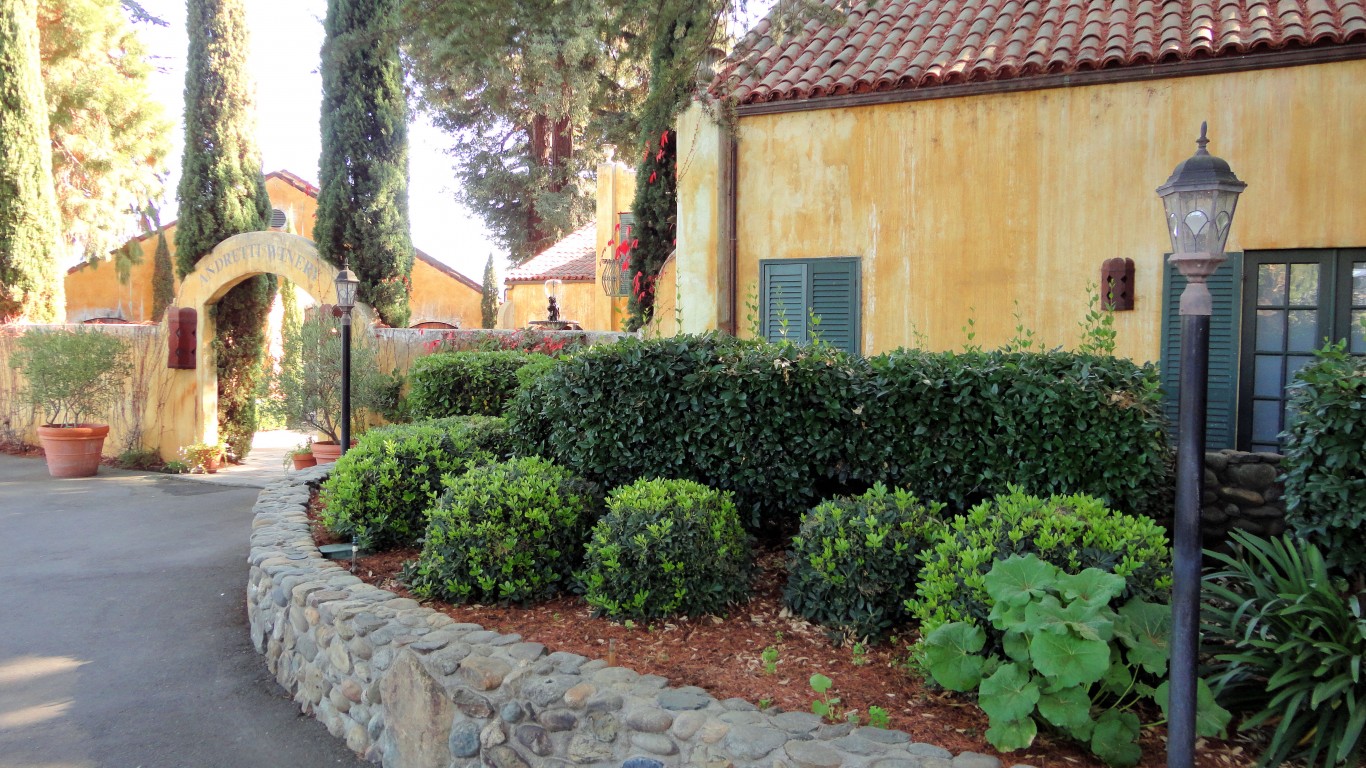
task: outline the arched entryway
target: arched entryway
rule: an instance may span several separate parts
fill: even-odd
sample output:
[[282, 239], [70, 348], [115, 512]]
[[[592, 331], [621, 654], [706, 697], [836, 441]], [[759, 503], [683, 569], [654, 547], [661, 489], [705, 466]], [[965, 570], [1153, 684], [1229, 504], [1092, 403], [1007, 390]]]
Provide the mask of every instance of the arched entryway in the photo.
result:
[[339, 268], [320, 258], [313, 242], [300, 236], [279, 232], [250, 232], [225, 239], [197, 264], [195, 270], [182, 280], [176, 306], [196, 309], [197, 315], [197, 363], [194, 370], [174, 371], [183, 381], [179, 391], [186, 393], [186, 401], [182, 407], [186, 417], [176, 419], [182, 445], [196, 442], [215, 443], [218, 439], [217, 408], [217, 371], [213, 361], [212, 344], [216, 329], [209, 309], [237, 284], [255, 275], [274, 274], [286, 279], [308, 292], [318, 303], [328, 303], [335, 298], [335, 279]]

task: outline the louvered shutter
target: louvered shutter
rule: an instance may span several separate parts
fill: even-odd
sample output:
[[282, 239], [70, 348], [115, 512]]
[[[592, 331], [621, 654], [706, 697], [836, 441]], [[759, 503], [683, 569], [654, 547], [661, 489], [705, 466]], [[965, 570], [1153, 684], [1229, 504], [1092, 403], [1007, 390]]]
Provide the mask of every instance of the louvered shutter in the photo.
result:
[[[1206, 446], [1209, 451], [1236, 447], [1237, 402], [1239, 363], [1241, 288], [1243, 269], [1241, 252], [1230, 252], [1227, 261], [1207, 280], [1213, 303], [1210, 327], [1208, 397], [1206, 421]], [[1174, 432], [1178, 417], [1181, 321], [1179, 313], [1179, 298], [1187, 282], [1171, 263], [1164, 261], [1163, 294], [1163, 315], [1161, 335], [1161, 379], [1164, 396], [1164, 406]]]
[[820, 320], [814, 331], [821, 341], [848, 352], [857, 354], [859, 350], [859, 261], [855, 258], [831, 258], [810, 261], [811, 294], [810, 313]]
[[809, 268], [807, 262], [789, 261], [761, 263], [762, 302], [761, 312], [763, 337], [770, 342], [790, 341], [801, 345], [808, 341], [807, 332]]

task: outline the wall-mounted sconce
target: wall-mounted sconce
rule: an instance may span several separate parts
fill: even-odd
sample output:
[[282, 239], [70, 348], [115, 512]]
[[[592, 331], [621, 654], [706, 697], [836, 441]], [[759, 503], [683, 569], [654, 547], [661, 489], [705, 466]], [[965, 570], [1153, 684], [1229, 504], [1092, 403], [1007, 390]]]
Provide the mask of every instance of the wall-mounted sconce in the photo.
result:
[[167, 366], [171, 369], [194, 369], [196, 365], [197, 337], [197, 311], [192, 308], [183, 308], [169, 307], [166, 312], [168, 332], [168, 355]]
[[1100, 275], [1101, 305], [1102, 309], [1114, 311], [1130, 311], [1134, 309], [1134, 277], [1135, 265], [1132, 258], [1112, 258], [1103, 262]]

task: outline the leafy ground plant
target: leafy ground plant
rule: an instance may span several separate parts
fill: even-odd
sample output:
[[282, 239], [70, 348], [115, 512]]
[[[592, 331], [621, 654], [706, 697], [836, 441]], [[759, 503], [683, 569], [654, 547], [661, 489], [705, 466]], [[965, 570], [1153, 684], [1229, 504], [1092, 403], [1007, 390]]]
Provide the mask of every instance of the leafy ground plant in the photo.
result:
[[[1170, 607], [1133, 598], [1115, 610], [1110, 602], [1125, 592], [1125, 578], [1092, 567], [1072, 575], [1030, 554], [996, 562], [984, 582], [991, 601], [990, 623], [1003, 634], [1003, 655], [985, 651], [987, 631], [969, 622], [953, 622], [937, 628], [926, 637], [925, 648], [930, 674], [946, 689], [977, 692], [979, 704], [991, 720], [986, 739], [1003, 752], [1031, 746], [1041, 723], [1085, 744], [1108, 765], [1134, 766], [1142, 756], [1138, 743], [1141, 724], [1133, 708], [1147, 697], [1166, 710], [1166, 683], [1154, 688], [1151, 683], [1167, 671], [1171, 617]], [[1230, 715], [1216, 705], [1209, 687], [1200, 681], [1197, 732], [1204, 737], [1222, 733]]]
[[837, 721], [837, 708], [841, 701], [839, 697], [829, 695], [834, 682], [828, 677], [819, 673], [812, 676], [809, 681], [810, 688], [820, 697], [812, 703], [812, 712], [826, 720]]
[[1227, 567], [1206, 576], [1203, 592], [1213, 607], [1205, 610], [1203, 632], [1217, 665], [1212, 684], [1221, 702], [1250, 713], [1239, 729], [1276, 726], [1260, 764], [1277, 765], [1289, 759], [1309, 765], [1360, 765], [1366, 751], [1362, 733], [1366, 725], [1366, 679], [1362, 670], [1366, 651], [1366, 601], [1362, 594], [1348, 594], [1340, 580], [1335, 582], [1319, 549], [1311, 543], [1283, 538], [1266, 540], [1235, 530], [1231, 538], [1241, 549], [1237, 556], [1208, 552]]

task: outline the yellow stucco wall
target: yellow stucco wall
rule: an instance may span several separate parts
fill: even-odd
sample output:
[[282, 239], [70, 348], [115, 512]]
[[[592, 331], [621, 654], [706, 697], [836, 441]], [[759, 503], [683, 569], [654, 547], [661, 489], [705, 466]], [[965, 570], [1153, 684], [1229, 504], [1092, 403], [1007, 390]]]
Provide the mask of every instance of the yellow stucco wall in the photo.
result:
[[622, 329], [629, 314], [627, 298], [610, 297], [600, 288], [603, 272], [608, 269], [615, 269], [614, 265], [601, 263], [604, 255], [614, 256], [619, 237], [617, 228], [618, 214], [632, 210], [636, 186], [634, 169], [619, 161], [611, 161], [598, 166], [597, 173], [596, 222], [597, 286], [597, 295], [589, 322], [582, 325], [587, 330], [617, 331]]
[[709, 119], [700, 105], [695, 104], [680, 116], [677, 127], [680, 151], [678, 166], [678, 218], [675, 275], [677, 299], [691, 310], [683, 317], [682, 330], [689, 333], [699, 333], [717, 329], [719, 325], [718, 261], [721, 257], [721, 209], [720, 168], [724, 146], [723, 133], [717, 124]]
[[[976, 343], [990, 346], [1005, 342], [1014, 334], [1016, 301], [1022, 319], [1047, 346], [1076, 344], [1088, 283], [1097, 283], [1102, 260], [1128, 256], [1136, 261], [1136, 311], [1116, 313], [1117, 354], [1148, 361], [1159, 356], [1161, 255], [1170, 249], [1155, 188], [1193, 151], [1201, 120], [1210, 121], [1211, 152], [1226, 159], [1248, 187], [1240, 202], [1228, 250], [1366, 246], [1366, 218], [1349, 169], [1366, 167], [1366, 60], [1280, 69], [742, 118], [739, 125], [737, 246], [739, 302], [757, 284], [759, 259], [858, 255], [862, 260], [862, 349], [869, 354], [912, 343], [917, 331], [936, 349], [961, 346], [968, 317], [976, 320]], [[714, 169], [691, 169], [680, 202], [680, 259], [687, 318], [698, 298], [717, 304], [716, 291], [695, 290], [718, 259]], [[709, 126], [683, 137], [707, 152]]]
[[661, 268], [656, 284], [656, 292], [654, 312], [650, 322], [642, 331], [646, 337], [666, 337], [678, 334], [686, 327], [685, 306], [680, 293], [677, 271], [677, 259], [672, 255]]
[[411, 274], [410, 305], [410, 325], [433, 321], [454, 324], [466, 329], [481, 328], [481, 305], [482, 292], [471, 287], [419, 258], [415, 258]]
[[[510, 283], [506, 289], [506, 302], [498, 327], [508, 329], [525, 329], [530, 320], [546, 320], [547, 300], [542, 282], [529, 283]], [[560, 313], [561, 320], [579, 322], [584, 330], [615, 330], [595, 325], [583, 318], [598, 317], [606, 303], [606, 297], [597, 282], [579, 281], [564, 281], [561, 286]]]

